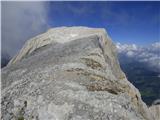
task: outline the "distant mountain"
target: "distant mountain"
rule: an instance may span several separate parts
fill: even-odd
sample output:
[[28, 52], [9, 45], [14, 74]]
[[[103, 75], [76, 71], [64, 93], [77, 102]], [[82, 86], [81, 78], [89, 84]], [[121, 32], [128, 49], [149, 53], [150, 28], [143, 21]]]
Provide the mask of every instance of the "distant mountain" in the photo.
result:
[[150, 68], [147, 63], [143, 62], [140, 62], [135, 59], [128, 57], [124, 54], [119, 54], [119, 59], [120, 65], [122, 69], [125, 73], [129, 81], [135, 85], [139, 90], [141, 94], [143, 100], [149, 105], [151, 105], [153, 101], [159, 98], [160, 98], [160, 72]]

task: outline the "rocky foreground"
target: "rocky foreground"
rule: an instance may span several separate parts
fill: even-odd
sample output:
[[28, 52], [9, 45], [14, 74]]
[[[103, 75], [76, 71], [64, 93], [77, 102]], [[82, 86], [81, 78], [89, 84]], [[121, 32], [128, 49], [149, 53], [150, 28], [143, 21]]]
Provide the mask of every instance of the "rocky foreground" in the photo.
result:
[[114, 45], [104, 29], [81, 27], [62, 27], [51, 29], [45, 33], [28, 40], [21, 50], [2, 71], [2, 99], [1, 103], [2, 111], [2, 120], [155, 120], [146, 105], [142, 100], [139, 92], [127, 79], [125, 75], [122, 71], [117, 60], [116, 49]]

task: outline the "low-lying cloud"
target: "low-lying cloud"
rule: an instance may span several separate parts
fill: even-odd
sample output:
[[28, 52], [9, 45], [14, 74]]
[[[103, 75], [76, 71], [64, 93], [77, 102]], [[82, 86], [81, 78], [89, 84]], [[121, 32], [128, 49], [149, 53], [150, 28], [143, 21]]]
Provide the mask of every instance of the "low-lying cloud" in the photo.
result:
[[127, 45], [129, 44], [123, 44], [117, 43], [116, 46], [119, 54], [122, 54], [129, 58], [133, 58], [132, 59], [137, 61], [140, 62], [146, 63], [147, 66], [152, 68], [153, 69], [157, 70], [155, 71], [160, 71], [160, 42], [155, 42], [157, 43], [154, 43], [148, 46], [144, 47], [135, 45], [136, 44]]
[[48, 26], [49, 27], [47, 23], [48, 19], [47, 15], [48, 13], [47, 3], [45, 2], [11, 2], [3, 1], [1, 5], [2, 9], [1, 10], [2, 36], [2, 53], [5, 54], [9, 54], [11, 57], [15, 55], [22, 46], [23, 45], [25, 41], [38, 34], [47, 30]]

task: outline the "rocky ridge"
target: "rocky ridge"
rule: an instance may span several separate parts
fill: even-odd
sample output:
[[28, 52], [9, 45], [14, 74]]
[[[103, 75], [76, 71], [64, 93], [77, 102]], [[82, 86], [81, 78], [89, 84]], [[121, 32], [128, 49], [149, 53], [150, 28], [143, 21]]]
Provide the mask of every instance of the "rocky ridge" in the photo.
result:
[[98, 28], [76, 27], [61, 27], [57, 28], [51, 29], [45, 33], [28, 40], [19, 53], [9, 62], [8, 66], [2, 69], [2, 120], [14, 120], [18, 119], [33, 120], [154, 120], [148, 108], [142, 100], [139, 92], [127, 79], [125, 75], [122, 71], [117, 60], [116, 49], [114, 45], [104, 29]]

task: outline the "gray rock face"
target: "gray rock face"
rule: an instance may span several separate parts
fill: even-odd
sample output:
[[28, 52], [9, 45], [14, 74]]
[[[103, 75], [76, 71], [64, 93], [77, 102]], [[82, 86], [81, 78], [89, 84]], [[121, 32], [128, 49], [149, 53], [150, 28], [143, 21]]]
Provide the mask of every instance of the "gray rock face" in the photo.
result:
[[152, 104], [153, 105], [149, 107], [150, 112], [151, 112], [154, 117], [155, 120], [160, 120], [160, 99], [155, 100]]
[[154, 117], [155, 120], [160, 120], [160, 105], [153, 105], [150, 107], [149, 108], [150, 111]]
[[100, 29], [81, 27], [62, 27], [58, 28], [52, 29], [43, 34], [36, 37], [28, 41], [17, 55], [10, 61], [9, 65], [2, 70], [2, 116], [2, 120], [55, 120], [154, 120], [147, 107], [142, 101], [138, 90], [127, 80], [125, 75], [121, 70], [117, 60], [115, 47], [110, 39], [104, 29]]

